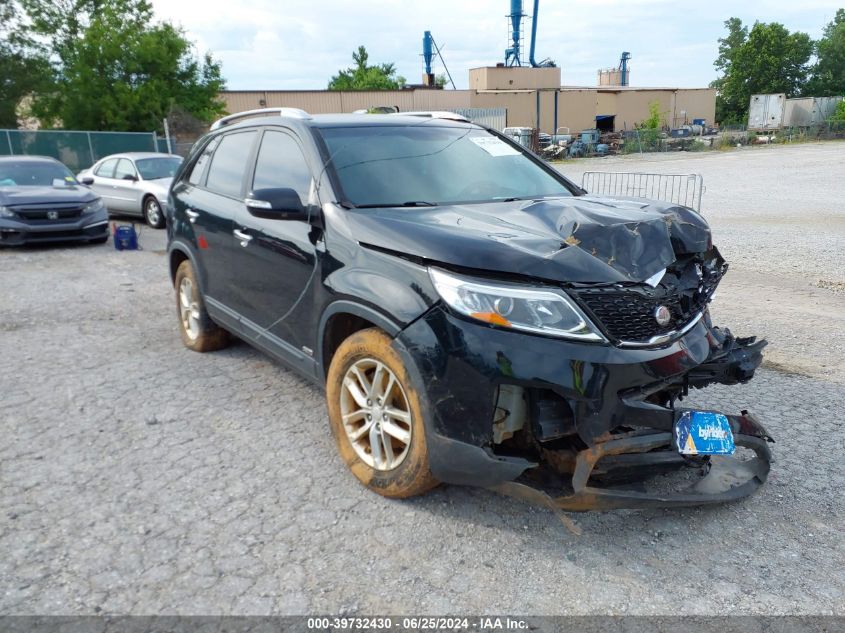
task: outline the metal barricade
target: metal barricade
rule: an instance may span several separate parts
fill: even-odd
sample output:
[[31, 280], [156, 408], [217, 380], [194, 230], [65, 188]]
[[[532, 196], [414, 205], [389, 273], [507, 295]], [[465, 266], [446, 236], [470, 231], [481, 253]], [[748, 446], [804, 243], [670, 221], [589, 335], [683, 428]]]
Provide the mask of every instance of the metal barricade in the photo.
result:
[[702, 197], [704, 191], [703, 176], [699, 174], [656, 174], [629, 172], [584, 172], [580, 186], [591, 194], [605, 196], [633, 197], [671, 202], [688, 207], [700, 212]]

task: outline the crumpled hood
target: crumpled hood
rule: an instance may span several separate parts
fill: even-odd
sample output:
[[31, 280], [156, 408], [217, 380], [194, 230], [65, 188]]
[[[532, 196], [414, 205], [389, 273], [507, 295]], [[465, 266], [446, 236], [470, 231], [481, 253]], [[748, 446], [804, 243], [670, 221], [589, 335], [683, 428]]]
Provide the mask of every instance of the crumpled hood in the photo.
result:
[[0, 205], [14, 206], [21, 205], [55, 203], [82, 203], [95, 201], [98, 196], [89, 189], [81, 186], [58, 187], [46, 186], [11, 186], [9, 187], [0, 187]]
[[708, 251], [712, 244], [709, 226], [700, 215], [690, 209], [663, 202], [578, 196], [572, 198], [419, 208], [348, 210], [347, 214], [355, 238], [361, 243], [455, 266], [522, 275], [560, 282], [606, 283], [611, 282], [642, 282], [668, 266], [681, 254]]

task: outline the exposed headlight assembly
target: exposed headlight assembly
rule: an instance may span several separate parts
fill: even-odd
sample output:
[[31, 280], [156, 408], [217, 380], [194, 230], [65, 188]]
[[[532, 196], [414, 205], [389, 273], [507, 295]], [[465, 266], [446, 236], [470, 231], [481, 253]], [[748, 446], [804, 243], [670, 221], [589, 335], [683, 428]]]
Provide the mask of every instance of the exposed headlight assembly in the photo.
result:
[[595, 342], [606, 342], [604, 338], [563, 291], [503, 282], [493, 282], [462, 276], [436, 268], [429, 268], [430, 277], [441, 299], [457, 312], [474, 319], [501, 327], [564, 338]]
[[91, 213], [103, 210], [105, 206], [102, 199], [98, 199], [90, 203], [83, 208], [83, 213]]

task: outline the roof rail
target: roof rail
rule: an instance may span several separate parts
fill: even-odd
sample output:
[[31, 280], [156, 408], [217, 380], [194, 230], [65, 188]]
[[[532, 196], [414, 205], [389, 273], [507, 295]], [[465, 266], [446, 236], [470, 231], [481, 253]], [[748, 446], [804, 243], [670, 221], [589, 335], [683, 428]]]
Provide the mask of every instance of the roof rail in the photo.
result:
[[216, 121], [211, 125], [210, 130], [216, 130], [238, 119], [255, 116], [276, 114], [282, 117], [287, 117], [307, 120], [312, 118], [310, 114], [303, 110], [298, 108], [284, 107], [277, 107], [275, 108], [266, 108], [250, 110], [228, 115]]
[[471, 122], [468, 118], [456, 113], [447, 111], [412, 111], [408, 112], [402, 112], [392, 113], [401, 116], [411, 116], [451, 120], [463, 122]]

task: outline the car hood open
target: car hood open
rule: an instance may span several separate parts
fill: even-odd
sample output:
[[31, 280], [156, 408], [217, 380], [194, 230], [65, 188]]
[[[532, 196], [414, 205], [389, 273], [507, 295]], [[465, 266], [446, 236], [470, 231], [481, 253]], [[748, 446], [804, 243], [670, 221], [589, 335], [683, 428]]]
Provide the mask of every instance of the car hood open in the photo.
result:
[[347, 212], [354, 236], [361, 244], [455, 266], [495, 272], [516, 274], [559, 282], [589, 283], [643, 282], [667, 267], [681, 254], [705, 252], [712, 246], [710, 230], [704, 219], [692, 210], [669, 203], [640, 200], [579, 196], [569, 198], [416, 208], [352, 209]]

